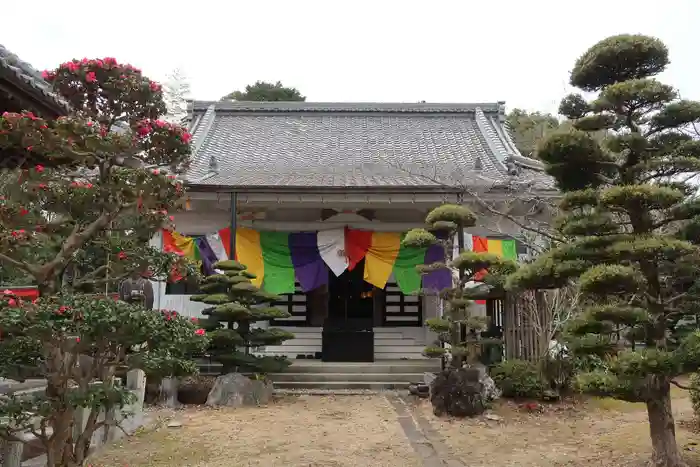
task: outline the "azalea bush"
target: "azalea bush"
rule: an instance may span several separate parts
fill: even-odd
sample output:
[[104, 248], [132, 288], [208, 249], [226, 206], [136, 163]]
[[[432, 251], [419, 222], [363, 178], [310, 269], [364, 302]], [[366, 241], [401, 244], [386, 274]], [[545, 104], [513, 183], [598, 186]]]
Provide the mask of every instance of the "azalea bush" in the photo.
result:
[[184, 188], [177, 175], [189, 165], [191, 135], [185, 128], [160, 120], [166, 109], [160, 85], [144, 76], [138, 68], [109, 58], [72, 60], [44, 73], [44, 77], [71, 110], [68, 114], [52, 120], [27, 112], [0, 115], [0, 268], [12, 270], [12, 276], [37, 287], [41, 297], [35, 302], [24, 302], [10, 293], [0, 295], [0, 376], [20, 379], [34, 375], [47, 379], [45, 396], [36, 400], [0, 400], [0, 413], [10, 416], [0, 424], [0, 438], [15, 440], [17, 431], [26, 428], [29, 415], [38, 422], [34, 430], [46, 449], [48, 467], [83, 465], [91, 433], [102, 423], [90, 418], [84, 433], [73, 431], [78, 406], [115, 408], [127, 402], [128, 394], [112, 383], [114, 373], [136, 367], [164, 376], [182, 376], [197, 370], [188, 355], [206, 346], [207, 336], [195, 323], [169, 312], [153, 312], [105, 297], [135, 271], [153, 280], [178, 279], [198, 274], [196, 265], [180, 255], [151, 248], [148, 242], [159, 229], [172, 227], [173, 214], [183, 203]]
[[[7, 291], [0, 300], [3, 312], [0, 316], [0, 327], [4, 333], [0, 353], [0, 366], [4, 376], [21, 379], [30, 371], [49, 380], [50, 385], [46, 393], [35, 399], [11, 396], [0, 403], [0, 436], [11, 440], [30, 428], [48, 449], [48, 465], [81, 465], [87, 455], [92, 435], [101, 427], [118, 428], [107, 418], [97, 421], [101, 412], [123, 407], [133, 401], [133, 394], [121, 386], [110, 384], [119, 368], [157, 368], [161, 371], [190, 374], [196, 371], [190, 358], [193, 353], [202, 351], [207, 345], [206, 333], [190, 320], [168, 312], [148, 311], [139, 306], [102, 296], [75, 294], [41, 297], [31, 302], [21, 300]], [[85, 429], [77, 435], [71, 431], [79, 407], [88, 407], [90, 411]], [[14, 351], [7, 351], [13, 346], [17, 346]], [[51, 427], [53, 434], [46, 430]]]

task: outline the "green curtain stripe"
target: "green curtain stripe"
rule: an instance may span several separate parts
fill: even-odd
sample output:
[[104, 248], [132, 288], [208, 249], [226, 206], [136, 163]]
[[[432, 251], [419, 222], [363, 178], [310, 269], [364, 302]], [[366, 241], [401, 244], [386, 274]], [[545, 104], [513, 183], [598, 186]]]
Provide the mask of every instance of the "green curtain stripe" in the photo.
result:
[[503, 240], [502, 245], [503, 257], [507, 259], [511, 259], [512, 260], [517, 261], [517, 253], [516, 244], [515, 240], [511, 239], [509, 240]]
[[[400, 249], [394, 265], [393, 271], [395, 279], [399, 288], [404, 295], [412, 294], [420, 290], [422, 278], [416, 267], [423, 264], [427, 248], [407, 248], [402, 245]], [[402, 241], [405, 236], [405, 232], [402, 236]]]
[[264, 266], [264, 276], [262, 288], [270, 293], [279, 294], [287, 294], [294, 293], [295, 287], [295, 274], [289, 247], [289, 232], [260, 231], [260, 240]]

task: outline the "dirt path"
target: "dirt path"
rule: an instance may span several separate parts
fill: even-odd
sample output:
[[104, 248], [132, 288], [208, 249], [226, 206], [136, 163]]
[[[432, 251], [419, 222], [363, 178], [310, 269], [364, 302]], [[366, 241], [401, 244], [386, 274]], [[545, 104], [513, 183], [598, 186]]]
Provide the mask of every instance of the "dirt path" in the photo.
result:
[[[413, 409], [421, 415], [440, 433], [450, 454], [469, 467], [484, 467], [497, 465], [501, 467], [556, 467], [560, 466], [577, 467], [591, 466], [608, 467], [630, 467], [645, 466], [650, 456], [650, 445], [646, 412], [643, 405], [604, 400], [594, 402], [583, 407], [547, 411], [540, 414], [524, 413], [514, 404], [505, 402], [493, 409], [500, 419], [495, 421], [483, 418], [459, 420], [441, 419], [434, 417], [428, 403], [422, 402]], [[683, 421], [691, 419], [692, 411], [687, 397], [674, 398], [678, 442], [691, 466], [700, 466], [700, 436], [684, 428]]]
[[[229, 410], [189, 409], [174, 413], [174, 420], [183, 423], [180, 428], [167, 428], [167, 421], [156, 430], [141, 434], [111, 447], [90, 462], [93, 467], [229, 467], [368, 467], [423, 467], [420, 457], [413, 450], [403, 431], [394, 409], [386, 398], [379, 396], [351, 396], [325, 397], [304, 396], [284, 398], [267, 407]], [[172, 417], [173, 413], [163, 412], [155, 416]]]

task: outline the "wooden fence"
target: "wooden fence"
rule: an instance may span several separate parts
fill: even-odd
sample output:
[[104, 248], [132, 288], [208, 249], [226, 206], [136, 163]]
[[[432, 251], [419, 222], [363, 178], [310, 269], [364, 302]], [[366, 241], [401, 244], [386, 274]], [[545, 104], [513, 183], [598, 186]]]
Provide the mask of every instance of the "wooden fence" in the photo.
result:
[[[135, 402], [125, 407], [117, 413], [111, 414], [116, 422], [121, 424], [122, 429], [112, 425], [108, 430], [105, 425], [94, 432], [91, 441], [91, 450], [95, 450], [106, 443], [110, 443], [122, 437], [127, 433], [132, 433], [144, 423], [143, 407], [145, 394], [146, 382], [145, 372], [139, 370], [133, 370], [127, 373], [126, 388], [134, 394]], [[3, 440], [0, 452], [0, 467], [20, 467], [26, 464], [22, 461], [34, 457], [24, 450], [27, 446], [35, 447], [39, 441], [28, 431], [15, 435], [23, 441], [7, 441]], [[74, 429], [74, 438], [83, 433], [91, 408], [80, 408], [76, 410]], [[45, 391], [45, 386], [23, 391], [19, 391], [14, 395], [31, 397]], [[46, 465], [37, 463], [40, 457], [46, 457], [39, 452], [39, 456], [31, 459], [31, 465]], [[104, 410], [99, 416], [98, 421], [104, 420], [107, 415]]]
[[504, 358], [509, 359], [521, 359], [537, 362], [547, 350], [550, 338], [549, 333], [551, 317], [546, 309], [545, 297], [543, 292], [528, 292], [516, 295], [508, 293], [505, 297], [488, 299], [487, 304], [487, 313], [493, 324], [501, 328], [504, 350]]

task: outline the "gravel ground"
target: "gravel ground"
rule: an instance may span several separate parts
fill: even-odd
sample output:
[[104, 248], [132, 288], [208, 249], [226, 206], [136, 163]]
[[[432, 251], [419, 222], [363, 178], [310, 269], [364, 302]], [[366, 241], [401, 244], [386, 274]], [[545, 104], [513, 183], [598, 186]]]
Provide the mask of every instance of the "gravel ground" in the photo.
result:
[[274, 404], [259, 408], [223, 409], [190, 408], [180, 411], [160, 411], [155, 413], [162, 421], [158, 427], [111, 446], [88, 462], [95, 467], [232, 467], [417, 467], [423, 466], [410, 445], [397, 420], [397, 414], [385, 397], [369, 395], [315, 396], [303, 395], [279, 397]]
[[[651, 454], [646, 408], [643, 404], [633, 404], [607, 399], [594, 399], [583, 405], [542, 406], [544, 413], [526, 413], [515, 404], [504, 402], [494, 408], [495, 417], [458, 420], [434, 417], [429, 402], [422, 400], [414, 409], [431, 424], [441, 436], [451, 454], [469, 467], [561, 467], [646, 467]], [[685, 391], [674, 391], [674, 406], [677, 440], [690, 467], [700, 467], [700, 436], [688, 428], [692, 415], [692, 407]]]

